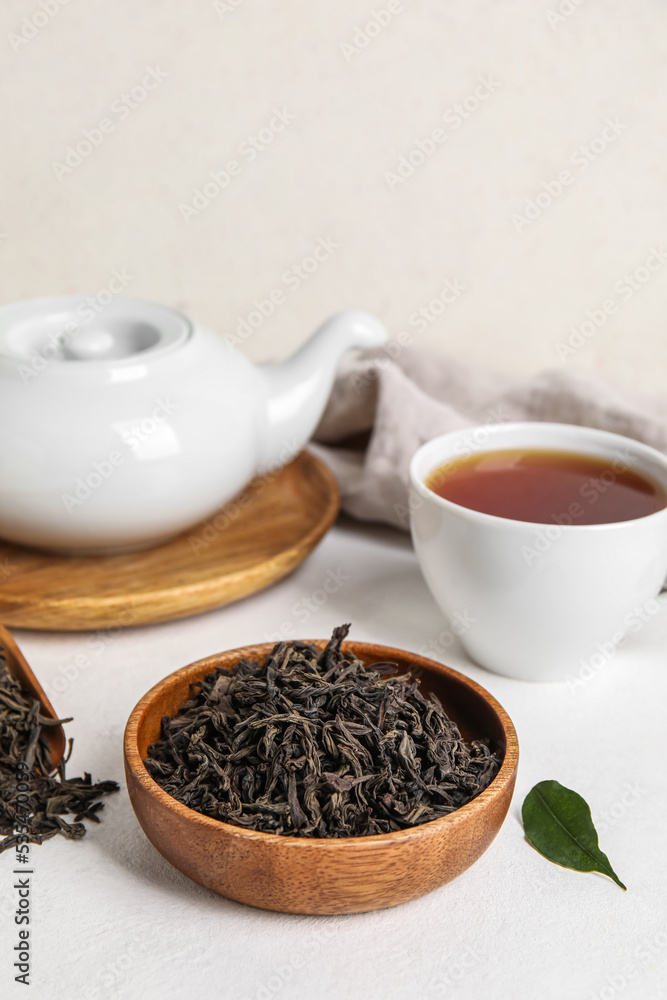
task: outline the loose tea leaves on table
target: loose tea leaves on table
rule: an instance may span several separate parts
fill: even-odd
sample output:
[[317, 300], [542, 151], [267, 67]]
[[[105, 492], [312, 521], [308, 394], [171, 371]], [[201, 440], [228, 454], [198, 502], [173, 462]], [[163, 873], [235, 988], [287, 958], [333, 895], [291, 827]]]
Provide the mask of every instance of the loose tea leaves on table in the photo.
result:
[[336, 628], [325, 650], [298, 641], [277, 644], [263, 663], [242, 659], [231, 669], [220, 667], [192, 687], [193, 695], [174, 716], [162, 718], [161, 738], [149, 748], [145, 766], [156, 782], [175, 799], [204, 815], [254, 830], [277, 834], [319, 837], [341, 837], [384, 834], [438, 819], [467, 803], [489, 785], [500, 764], [484, 739], [466, 744], [434, 694], [422, 695], [414, 675], [397, 675], [397, 665], [385, 662], [366, 665], [341, 647], [350, 626]]
[[[57, 834], [73, 840], [80, 840], [86, 832], [82, 819], [99, 822], [98, 812], [103, 808], [100, 797], [118, 790], [119, 786], [114, 780], [93, 783], [90, 775], [84, 772], [84, 777], [66, 778], [64, 759], [53, 776], [48, 775], [51, 769], [48, 745], [42, 735], [44, 725], [53, 725], [53, 720], [40, 716], [40, 703], [22, 690], [19, 683], [8, 670], [0, 644], [0, 836], [0, 853], [23, 843], [39, 844]], [[67, 822], [62, 816], [73, 813], [74, 822]], [[68, 757], [72, 748], [70, 739]]]

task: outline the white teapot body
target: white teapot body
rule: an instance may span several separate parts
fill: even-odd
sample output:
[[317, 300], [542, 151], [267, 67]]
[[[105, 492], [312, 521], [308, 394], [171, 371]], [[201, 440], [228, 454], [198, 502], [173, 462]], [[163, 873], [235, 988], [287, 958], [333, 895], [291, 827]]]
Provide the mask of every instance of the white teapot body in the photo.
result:
[[291, 461], [311, 436], [326, 403], [338, 359], [346, 347], [379, 345], [387, 336], [381, 323], [361, 312], [342, 313], [328, 321], [294, 357], [279, 365], [256, 368], [226, 340], [170, 308], [139, 300], [117, 298], [97, 315], [82, 296], [25, 301], [0, 309], [0, 536], [13, 542], [78, 554], [120, 551], [156, 545], [204, 520], [241, 490], [253, 476]]

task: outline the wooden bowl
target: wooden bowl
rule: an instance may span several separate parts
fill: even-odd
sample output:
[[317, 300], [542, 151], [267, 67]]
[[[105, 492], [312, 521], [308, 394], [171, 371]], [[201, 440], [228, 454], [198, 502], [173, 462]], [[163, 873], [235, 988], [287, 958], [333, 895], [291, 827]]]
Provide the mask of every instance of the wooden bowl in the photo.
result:
[[[248, 830], [203, 815], [179, 803], [153, 780], [143, 764], [149, 746], [159, 738], [162, 716], [175, 714], [190, 696], [190, 686], [221, 665], [230, 667], [243, 657], [261, 661], [273, 649], [272, 643], [240, 648], [202, 659], [167, 676], [143, 697], [129, 717], [124, 736], [125, 773], [132, 806], [147, 837], [168, 861], [194, 881], [229, 898], [265, 909], [294, 913], [325, 914], [362, 912], [392, 906], [421, 896], [456, 878], [482, 855], [497, 834], [508, 811], [514, 787], [518, 760], [518, 742], [513, 724], [499, 703], [477, 683], [438, 662], [395, 648], [360, 642], [349, 642], [342, 645], [366, 663], [393, 660], [404, 673], [410, 665], [419, 669], [421, 688], [435, 692], [466, 739], [488, 738], [503, 760], [497, 776], [479, 796], [447, 816], [403, 831], [364, 837], [321, 839], [285, 836]], [[316, 641], [315, 646], [323, 648], [326, 641]]]

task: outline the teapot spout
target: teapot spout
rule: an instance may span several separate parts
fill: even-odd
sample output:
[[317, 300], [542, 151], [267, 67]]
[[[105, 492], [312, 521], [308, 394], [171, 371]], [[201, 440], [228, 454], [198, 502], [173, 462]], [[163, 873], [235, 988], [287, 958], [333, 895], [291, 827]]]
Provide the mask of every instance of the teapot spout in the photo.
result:
[[357, 310], [338, 313], [325, 322], [297, 352], [284, 362], [259, 369], [267, 385], [266, 423], [263, 429], [260, 448], [258, 473], [262, 474], [291, 460], [308, 441], [318, 424], [328, 400], [339, 360], [345, 351], [351, 347], [368, 348], [379, 346], [388, 340], [387, 330], [381, 322], [370, 314]]

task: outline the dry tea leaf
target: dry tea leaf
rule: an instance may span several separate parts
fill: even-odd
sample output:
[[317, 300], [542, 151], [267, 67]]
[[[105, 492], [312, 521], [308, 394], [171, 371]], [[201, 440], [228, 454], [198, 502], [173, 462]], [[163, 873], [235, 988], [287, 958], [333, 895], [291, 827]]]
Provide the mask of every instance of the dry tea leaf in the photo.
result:
[[[41, 715], [39, 701], [23, 692], [18, 681], [9, 673], [0, 644], [0, 854], [25, 843], [40, 844], [58, 834], [73, 840], [80, 840], [87, 830], [81, 820], [99, 821], [99, 812], [103, 807], [101, 797], [120, 789], [115, 781], [92, 782], [91, 776], [85, 771], [83, 777], [67, 778], [65, 770], [67, 760], [62, 760], [55, 775], [51, 775], [51, 761], [48, 746], [42, 735], [43, 727], [58, 723]], [[73, 815], [74, 822], [65, 820], [64, 815]]]
[[522, 816], [526, 838], [535, 849], [549, 860], [561, 866], [583, 872], [597, 871], [609, 877], [622, 889], [627, 890], [613, 870], [606, 855], [599, 849], [597, 832], [593, 823], [589, 806], [579, 794], [554, 780], [546, 780], [538, 783], [527, 795], [522, 808]]
[[466, 804], [490, 784], [500, 763], [486, 740], [466, 742], [434, 694], [423, 695], [414, 675], [397, 673], [396, 663], [364, 664], [342, 646], [350, 625], [338, 627], [324, 650], [299, 641], [277, 644], [263, 663], [242, 659], [231, 669], [220, 667], [193, 686], [192, 698], [174, 716], [162, 718], [161, 738], [149, 748], [146, 769], [165, 791], [190, 808], [227, 823], [269, 833], [294, 836], [343, 837], [385, 834], [437, 819]]

